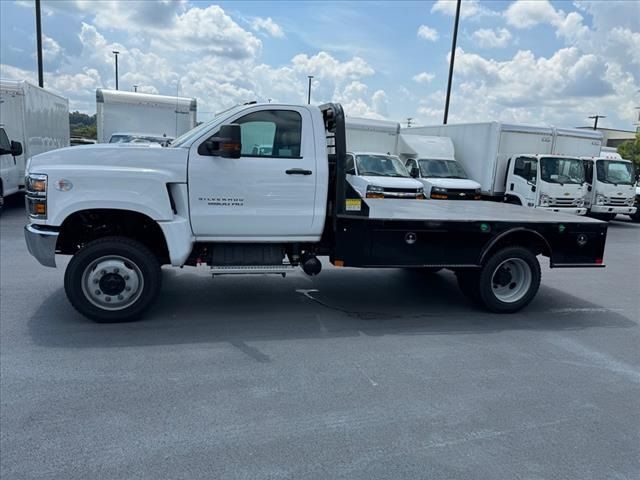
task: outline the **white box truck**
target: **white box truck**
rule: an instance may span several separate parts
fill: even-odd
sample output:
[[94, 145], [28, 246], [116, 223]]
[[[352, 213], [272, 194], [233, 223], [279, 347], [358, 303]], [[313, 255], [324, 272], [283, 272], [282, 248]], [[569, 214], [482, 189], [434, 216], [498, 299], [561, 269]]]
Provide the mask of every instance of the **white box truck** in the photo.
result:
[[496, 200], [559, 212], [585, 215], [584, 198], [586, 193], [584, 167], [579, 157], [599, 155], [603, 135], [598, 131], [495, 122], [479, 123], [439, 125], [413, 128], [417, 133], [450, 137], [454, 143], [457, 160], [461, 162], [472, 178], [480, 182], [483, 196]]
[[[70, 137], [68, 100], [49, 91], [25, 81], [2, 80], [0, 82], [0, 172], [0, 206], [6, 196], [16, 193], [24, 189], [25, 165], [32, 156], [52, 150], [68, 146]], [[18, 144], [22, 145], [20, 149], [16, 149]]]
[[197, 102], [195, 98], [177, 97], [116, 90], [96, 89], [97, 137], [98, 143], [109, 143], [113, 134], [124, 135], [151, 135], [159, 137], [176, 138], [196, 126]]
[[615, 150], [604, 147], [599, 157], [583, 157], [587, 183], [586, 207], [590, 216], [606, 221], [613, 220], [617, 214], [629, 215], [635, 221], [640, 220], [635, 204], [636, 196], [636, 181], [634, 167], [631, 161], [623, 159]]

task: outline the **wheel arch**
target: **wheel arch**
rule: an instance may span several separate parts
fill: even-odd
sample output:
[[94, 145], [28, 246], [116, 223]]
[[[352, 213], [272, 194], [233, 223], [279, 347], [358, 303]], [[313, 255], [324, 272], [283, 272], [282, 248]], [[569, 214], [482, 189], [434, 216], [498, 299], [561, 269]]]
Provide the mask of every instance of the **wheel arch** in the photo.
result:
[[550, 244], [540, 233], [533, 230], [522, 227], [520, 228], [514, 228], [504, 232], [491, 240], [483, 249], [480, 256], [479, 263], [482, 266], [492, 254], [501, 249], [512, 246], [520, 246], [532, 250], [535, 255], [541, 254], [550, 258], [552, 254], [552, 250]]
[[146, 214], [136, 210], [95, 208], [73, 211], [66, 217], [59, 228], [59, 234], [56, 245], [57, 253], [73, 255], [87, 243], [104, 237], [117, 236], [133, 239], [141, 243], [150, 249], [162, 264], [170, 263], [169, 249], [165, 235], [158, 222]]

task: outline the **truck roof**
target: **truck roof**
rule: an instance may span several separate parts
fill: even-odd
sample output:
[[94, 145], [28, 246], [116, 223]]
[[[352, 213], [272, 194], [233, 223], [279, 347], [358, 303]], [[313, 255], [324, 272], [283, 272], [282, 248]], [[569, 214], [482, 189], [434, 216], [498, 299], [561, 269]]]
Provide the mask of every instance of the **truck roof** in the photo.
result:
[[194, 98], [174, 96], [170, 96], [153, 94], [97, 88], [96, 91], [96, 102], [101, 103], [143, 104], [149, 104], [175, 106], [189, 108], [190, 111], [197, 111], [197, 100]]
[[26, 80], [18, 80], [0, 79], [0, 90], [10, 91], [18, 93], [24, 93], [25, 90], [31, 88], [40, 90], [50, 95], [57, 97], [66, 102], [69, 100], [67, 98], [52, 91], [38, 86]]

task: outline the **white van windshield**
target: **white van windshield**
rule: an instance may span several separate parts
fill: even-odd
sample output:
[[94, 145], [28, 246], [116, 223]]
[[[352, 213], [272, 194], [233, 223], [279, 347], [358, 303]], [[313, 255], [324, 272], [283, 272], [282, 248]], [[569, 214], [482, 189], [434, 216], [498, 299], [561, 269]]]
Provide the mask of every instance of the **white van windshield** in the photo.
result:
[[468, 177], [462, 166], [457, 162], [453, 160], [419, 159], [420, 172], [422, 177], [427, 178], [443, 178], [464, 179], [468, 179]]
[[368, 154], [356, 155], [356, 164], [358, 175], [365, 176], [404, 177], [410, 177], [409, 173], [406, 168], [398, 158], [386, 155]]
[[634, 182], [634, 170], [632, 164], [629, 162], [625, 162], [609, 160], [598, 160], [596, 165], [597, 173], [597, 179], [603, 183], [632, 185]]
[[583, 184], [585, 181], [585, 175], [583, 163], [580, 159], [573, 158], [545, 157], [540, 160], [541, 179], [546, 182], [550, 183], [565, 184]]

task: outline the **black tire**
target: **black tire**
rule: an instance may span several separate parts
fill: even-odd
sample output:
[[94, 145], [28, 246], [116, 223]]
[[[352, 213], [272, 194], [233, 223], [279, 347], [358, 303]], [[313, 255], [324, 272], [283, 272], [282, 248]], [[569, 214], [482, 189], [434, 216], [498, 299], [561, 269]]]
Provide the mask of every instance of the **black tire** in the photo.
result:
[[590, 216], [595, 219], [603, 221], [608, 222], [616, 218], [616, 214], [610, 213], [592, 213]]
[[456, 271], [456, 275], [459, 288], [466, 297], [475, 303], [480, 303], [479, 285], [480, 269], [467, 269], [465, 270], [460, 270]]
[[[122, 237], [106, 237], [89, 243], [75, 254], [66, 269], [64, 282], [66, 295], [73, 306], [79, 313], [99, 323], [117, 323], [137, 320], [151, 305], [159, 294], [162, 278], [159, 260], [147, 247], [137, 241]], [[130, 303], [117, 310], [102, 308], [89, 298], [93, 293], [85, 293], [83, 286], [91, 285], [87, 276], [100, 276], [97, 270], [102, 263], [93, 264], [101, 261], [108, 262], [122, 262], [125, 268], [131, 268], [138, 280], [133, 294], [124, 293], [123, 282], [130, 277], [114, 273], [106, 274], [103, 269], [101, 275], [114, 277], [111, 280], [116, 282], [115, 290], [111, 293], [100, 292], [106, 300], [111, 300], [110, 295], [119, 299], [128, 294]], [[113, 286], [108, 284], [103, 288], [103, 279], [93, 279], [98, 290]], [[114, 272], [119, 270], [114, 267]]]
[[629, 216], [633, 222], [638, 223], [640, 223], [640, 207], [638, 207], [638, 211], [637, 212]]
[[[485, 263], [480, 272], [478, 288], [480, 301], [488, 310], [498, 313], [515, 313], [530, 303], [537, 293], [540, 285], [541, 277], [540, 265], [534, 253], [524, 247], [508, 247], [493, 254]], [[500, 294], [494, 291], [494, 286], [502, 289], [502, 296], [515, 295], [514, 299], [509, 301], [500, 298]], [[523, 281], [516, 282], [517, 277], [515, 273], [511, 274], [511, 269], [522, 270]]]
[[505, 203], [521, 206], [522, 206], [522, 203], [518, 197], [512, 196], [508, 196], [505, 201]]

